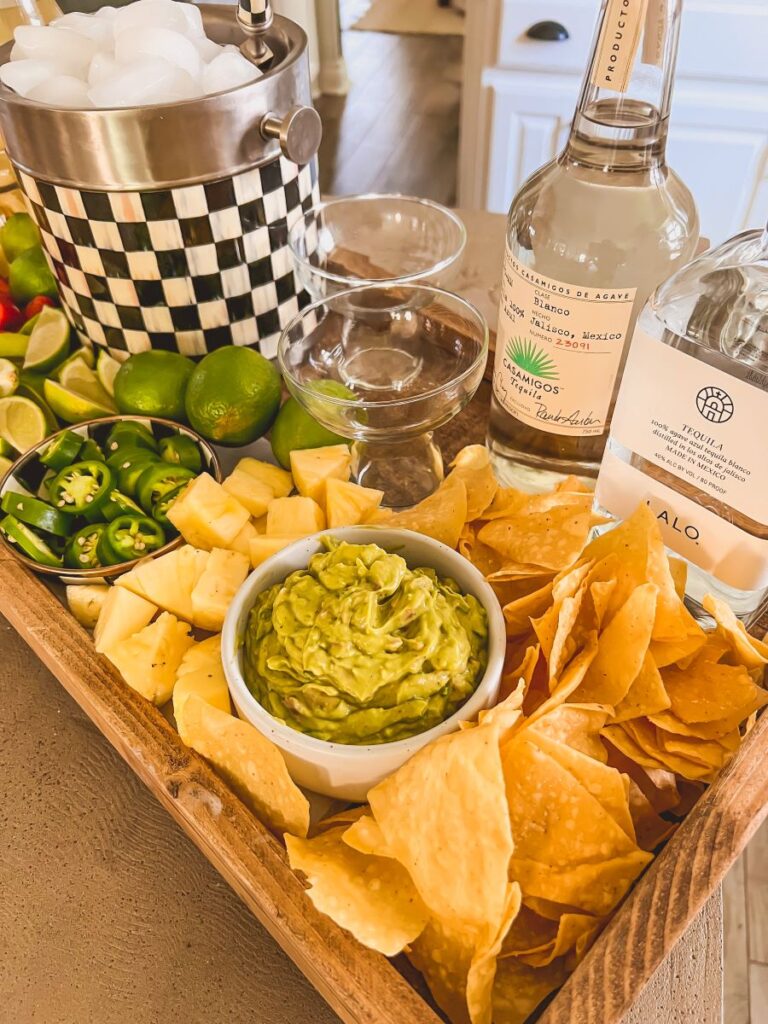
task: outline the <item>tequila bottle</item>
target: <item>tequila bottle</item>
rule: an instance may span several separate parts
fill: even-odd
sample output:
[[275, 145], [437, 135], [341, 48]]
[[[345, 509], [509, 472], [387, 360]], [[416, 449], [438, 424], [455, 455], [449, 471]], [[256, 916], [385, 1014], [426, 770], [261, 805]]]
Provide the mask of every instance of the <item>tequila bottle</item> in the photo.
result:
[[493, 380], [488, 444], [498, 478], [527, 490], [547, 489], [568, 473], [594, 479], [602, 457], [625, 352], [637, 316], [653, 288], [694, 255], [699, 233], [698, 215], [689, 190], [666, 163], [665, 151], [682, 0], [604, 0], [592, 53], [568, 140], [562, 154], [533, 174], [518, 192], [510, 209]]
[[764, 600], [768, 586], [768, 488], [765, 451], [768, 434], [768, 229], [746, 232], [703, 255], [678, 272], [654, 293], [638, 320], [597, 485], [596, 500], [606, 510], [623, 518], [641, 501], [646, 501], [658, 518], [666, 546], [689, 561], [688, 597], [697, 611], [706, 592], [725, 598], [743, 620], [751, 621]]

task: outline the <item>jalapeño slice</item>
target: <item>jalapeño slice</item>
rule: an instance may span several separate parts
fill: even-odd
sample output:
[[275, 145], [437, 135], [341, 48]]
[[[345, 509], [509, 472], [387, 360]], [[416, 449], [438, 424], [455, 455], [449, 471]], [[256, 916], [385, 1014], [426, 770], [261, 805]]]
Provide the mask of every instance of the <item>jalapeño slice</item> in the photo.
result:
[[0, 529], [10, 543], [28, 557], [40, 564], [58, 568], [62, 566], [62, 560], [42, 538], [33, 530], [14, 516], [9, 514], [0, 521]]
[[12, 515], [17, 519], [28, 525], [60, 537], [69, 537], [72, 532], [72, 517], [37, 498], [8, 491], [4, 494], [0, 505], [4, 511]]
[[40, 462], [51, 469], [58, 471], [72, 464], [76, 459], [84, 444], [84, 438], [70, 430], [66, 430], [57, 437], [53, 439], [40, 456]]
[[168, 463], [162, 462], [146, 468], [137, 482], [135, 494], [139, 503], [146, 512], [151, 514], [154, 505], [165, 493], [176, 488], [180, 484], [186, 482], [195, 477], [194, 471], [183, 466], [174, 466]]
[[86, 512], [85, 517], [89, 522], [110, 521], [121, 515], [128, 515], [143, 516], [144, 512], [138, 504], [131, 498], [117, 489], [112, 489], [105, 503], [95, 510]]
[[65, 549], [64, 556], [64, 564], [68, 567], [75, 569], [88, 569], [100, 567], [103, 563], [99, 560], [98, 549], [99, 540], [106, 529], [106, 523], [94, 523], [83, 528], [73, 535]]
[[74, 514], [80, 514], [89, 510], [93, 511], [105, 503], [108, 495], [113, 488], [114, 481], [112, 471], [105, 463], [94, 460], [89, 460], [76, 463], [60, 471], [49, 484], [48, 490], [51, 503], [58, 509]]
[[152, 431], [145, 425], [136, 421], [123, 421], [114, 425], [108, 434], [105, 447], [108, 456], [120, 448], [135, 447], [141, 447], [156, 452], [158, 447]]
[[159, 446], [159, 452], [161, 457], [165, 462], [186, 467], [196, 473], [200, 472], [202, 468], [202, 459], [198, 445], [191, 437], [179, 434], [161, 439]]
[[136, 516], [124, 515], [118, 517], [107, 525], [99, 540], [98, 552], [103, 564], [113, 565], [143, 557], [157, 550], [165, 544], [165, 535], [161, 526], [146, 516]]

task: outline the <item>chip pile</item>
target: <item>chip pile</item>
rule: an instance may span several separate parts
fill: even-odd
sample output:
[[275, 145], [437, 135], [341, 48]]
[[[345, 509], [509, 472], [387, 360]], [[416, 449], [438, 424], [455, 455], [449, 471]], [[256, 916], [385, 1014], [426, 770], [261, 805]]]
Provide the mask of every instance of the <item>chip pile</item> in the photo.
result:
[[311, 839], [285, 836], [292, 867], [307, 876], [312, 902], [366, 945], [390, 956], [404, 951], [424, 975], [437, 1002], [454, 1022], [521, 1024], [581, 960], [604, 923], [703, 789], [732, 757], [767, 696], [761, 686], [768, 645], [749, 636], [728, 607], [712, 598], [706, 601], [717, 627], [704, 632], [684, 606], [685, 565], [667, 557], [654, 516], [643, 504], [630, 519], [587, 543], [593, 525], [592, 496], [571, 478], [547, 495], [530, 495], [497, 486], [484, 448], [473, 446], [461, 452], [438, 492], [404, 514], [377, 513], [377, 521], [426, 533], [458, 549], [484, 573], [503, 605], [509, 638], [501, 702], [475, 723], [432, 743], [369, 793], [369, 804], [322, 822]]

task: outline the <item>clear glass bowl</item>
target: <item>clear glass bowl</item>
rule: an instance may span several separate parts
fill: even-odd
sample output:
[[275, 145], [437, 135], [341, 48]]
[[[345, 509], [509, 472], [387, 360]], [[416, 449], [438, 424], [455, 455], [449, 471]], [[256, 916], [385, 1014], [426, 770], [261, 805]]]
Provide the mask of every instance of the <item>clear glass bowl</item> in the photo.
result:
[[345, 439], [353, 440], [353, 472], [358, 483], [384, 491], [384, 505], [397, 508], [412, 505], [431, 493], [443, 477], [442, 459], [431, 432], [451, 420], [472, 398], [482, 378], [488, 351], [488, 327], [482, 314], [466, 300], [440, 289], [423, 285], [367, 286], [338, 293], [305, 308], [285, 329], [278, 345], [278, 359], [288, 390], [316, 420]]
[[362, 284], [420, 283], [443, 287], [449, 285], [457, 273], [466, 243], [466, 230], [460, 218], [453, 212], [431, 200], [397, 195], [368, 194], [333, 199], [320, 203], [307, 212], [293, 227], [289, 235], [289, 243], [300, 282], [313, 298], [322, 298]]

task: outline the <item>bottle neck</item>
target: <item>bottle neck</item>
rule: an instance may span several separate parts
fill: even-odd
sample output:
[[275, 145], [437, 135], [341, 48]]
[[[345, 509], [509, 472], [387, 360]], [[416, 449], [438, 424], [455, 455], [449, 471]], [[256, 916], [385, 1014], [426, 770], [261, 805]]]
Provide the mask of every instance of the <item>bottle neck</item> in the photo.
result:
[[582, 163], [633, 169], [643, 169], [664, 164], [672, 88], [677, 54], [682, 0], [603, 0], [591, 54], [564, 157]]

